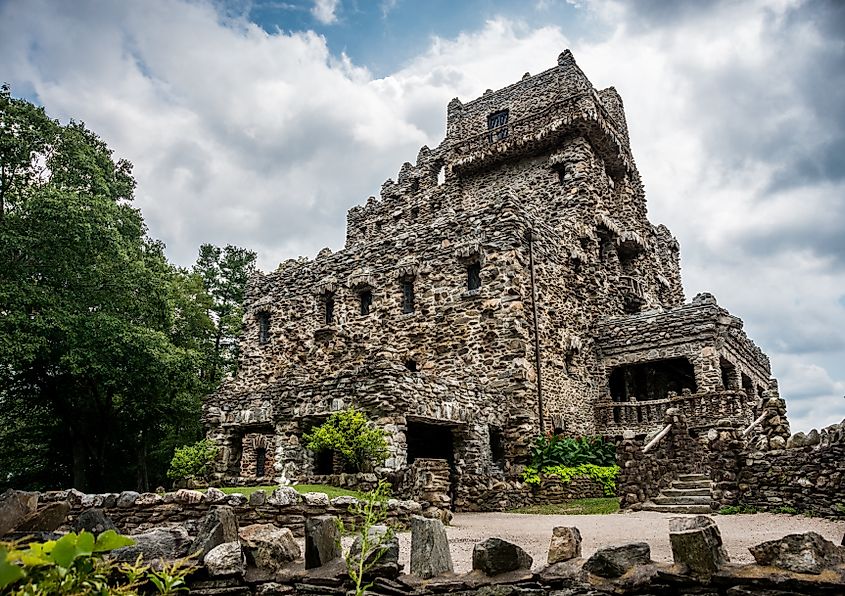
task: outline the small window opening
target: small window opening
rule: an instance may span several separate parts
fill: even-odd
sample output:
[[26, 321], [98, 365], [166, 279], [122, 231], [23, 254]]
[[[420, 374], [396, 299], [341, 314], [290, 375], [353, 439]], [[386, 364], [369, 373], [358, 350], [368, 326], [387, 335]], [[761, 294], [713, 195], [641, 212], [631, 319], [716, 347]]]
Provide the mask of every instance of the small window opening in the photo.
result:
[[256, 477], [261, 477], [265, 476], [266, 458], [266, 448], [260, 447], [255, 449], [256, 461]]
[[410, 192], [414, 193], [419, 191], [420, 184], [418, 178], [412, 178], [410, 182]]
[[418, 219], [420, 211], [419, 207], [413, 207], [410, 212], [411, 219], [412, 221], [416, 221]]
[[496, 465], [502, 467], [505, 462], [505, 450], [502, 430], [499, 427], [489, 426], [489, 436], [491, 456], [492, 462]]
[[467, 287], [470, 291], [478, 289], [481, 287], [481, 266], [480, 262], [476, 261], [471, 263], [467, 266]]
[[404, 279], [401, 284], [402, 294], [402, 312], [407, 314], [415, 312], [415, 302], [414, 283], [413, 279]]
[[574, 351], [567, 351], [564, 357], [564, 368], [565, 374], [569, 377], [575, 377], [574, 364]]
[[446, 183], [445, 182], [445, 166], [441, 166], [438, 172], [437, 177], [437, 186], [441, 186]]
[[323, 301], [324, 311], [324, 323], [327, 325], [332, 325], [334, 321], [334, 310], [335, 304], [334, 293], [330, 292], [325, 292]]
[[413, 372], [418, 372], [418, 362], [412, 359], [410, 359], [406, 361], [405, 366], [408, 371]]
[[270, 338], [270, 315], [266, 312], [262, 312], [257, 315], [258, 322], [259, 328], [259, 343], [264, 344], [268, 343]]
[[506, 109], [494, 113], [488, 116], [487, 124], [489, 133], [488, 138], [489, 142], [492, 143], [506, 139], [508, 135], [508, 131], [507, 122], [508, 124], [509, 111]]
[[736, 379], [736, 369], [734, 365], [724, 358], [720, 358], [720, 364], [722, 384], [725, 390], [734, 390], [738, 389]]
[[370, 313], [373, 300], [373, 295], [371, 289], [364, 289], [359, 292], [360, 312], [361, 315], [369, 315]]

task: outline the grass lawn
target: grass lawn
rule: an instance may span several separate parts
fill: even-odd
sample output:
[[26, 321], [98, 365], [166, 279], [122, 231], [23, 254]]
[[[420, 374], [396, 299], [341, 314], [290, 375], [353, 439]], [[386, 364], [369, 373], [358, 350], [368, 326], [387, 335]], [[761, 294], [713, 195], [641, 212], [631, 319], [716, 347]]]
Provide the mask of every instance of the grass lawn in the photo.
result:
[[608, 498], [592, 498], [578, 499], [562, 504], [535, 505], [514, 509], [507, 512], [511, 513], [551, 515], [587, 515], [616, 513], [619, 509], [619, 500], [615, 497]]
[[[353, 496], [359, 498], [363, 498], [362, 493], [341, 488], [325, 485], [294, 485], [291, 487], [301, 493], [310, 492], [322, 492], [327, 494], [330, 499], [339, 496]], [[250, 486], [248, 487], [223, 487], [219, 489], [226, 494], [239, 493], [249, 496], [252, 493], [258, 490], [264, 490], [270, 495], [278, 486]]]

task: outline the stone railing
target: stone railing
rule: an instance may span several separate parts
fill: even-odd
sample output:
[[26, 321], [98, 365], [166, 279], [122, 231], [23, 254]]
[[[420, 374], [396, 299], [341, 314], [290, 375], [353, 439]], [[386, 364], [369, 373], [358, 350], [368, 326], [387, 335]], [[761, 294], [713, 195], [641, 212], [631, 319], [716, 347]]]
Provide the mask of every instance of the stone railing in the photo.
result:
[[728, 418], [739, 423], [747, 424], [751, 423], [751, 409], [747, 404], [747, 398], [744, 391], [723, 391], [692, 394], [674, 395], [664, 399], [642, 401], [620, 402], [605, 401], [597, 403], [595, 407], [597, 427], [600, 434], [620, 435], [627, 430], [640, 434], [646, 434], [659, 430], [668, 409], [676, 408], [686, 417], [688, 425], [693, 428], [710, 427], [716, 420]]

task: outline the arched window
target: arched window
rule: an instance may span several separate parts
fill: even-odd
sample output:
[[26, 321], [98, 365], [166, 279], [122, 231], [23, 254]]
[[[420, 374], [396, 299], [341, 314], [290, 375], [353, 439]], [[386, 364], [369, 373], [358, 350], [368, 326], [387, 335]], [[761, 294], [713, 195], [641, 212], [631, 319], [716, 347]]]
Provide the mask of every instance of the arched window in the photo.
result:
[[467, 289], [471, 291], [479, 289], [481, 286], [481, 265], [479, 261], [473, 261], [467, 265]]
[[372, 290], [368, 289], [363, 289], [359, 292], [360, 314], [369, 316], [373, 300]]

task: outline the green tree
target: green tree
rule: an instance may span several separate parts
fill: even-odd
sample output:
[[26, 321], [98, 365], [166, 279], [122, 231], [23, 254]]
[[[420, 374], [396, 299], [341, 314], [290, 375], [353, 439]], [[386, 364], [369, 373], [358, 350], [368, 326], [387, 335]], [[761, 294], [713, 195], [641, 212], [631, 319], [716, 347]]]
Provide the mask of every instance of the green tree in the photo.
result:
[[203, 377], [215, 386], [225, 374], [235, 372], [237, 367], [238, 351], [238, 337], [242, 328], [243, 306], [247, 281], [255, 271], [256, 252], [230, 245], [221, 248], [210, 244], [203, 244], [200, 248], [198, 258], [193, 268], [194, 273], [199, 276], [211, 300], [207, 307], [207, 315], [213, 321], [214, 326], [208, 351], [208, 363], [203, 372]]
[[0, 347], [0, 443], [10, 442], [11, 447], [0, 449], [0, 485], [73, 485], [82, 490], [121, 488], [134, 481], [143, 490], [150, 484], [149, 462], [155, 462], [154, 479], [163, 479], [170, 454], [149, 455], [162, 444], [181, 444], [198, 439], [199, 399], [206, 386], [200, 378], [203, 362], [200, 346], [213, 327], [206, 314], [208, 299], [198, 278], [167, 263], [162, 243], [149, 238], [140, 212], [131, 205], [135, 184], [128, 161], [114, 159], [107, 145], [81, 123], [62, 125], [49, 119], [42, 109], [12, 97], [7, 86], [0, 89]]
[[345, 410], [334, 412], [325, 423], [304, 434], [303, 438], [307, 447], [314, 451], [331, 450], [338, 454], [352, 471], [362, 471], [385, 461], [388, 455], [387, 443], [385, 438], [386, 432], [370, 423], [362, 412], [352, 407]]

